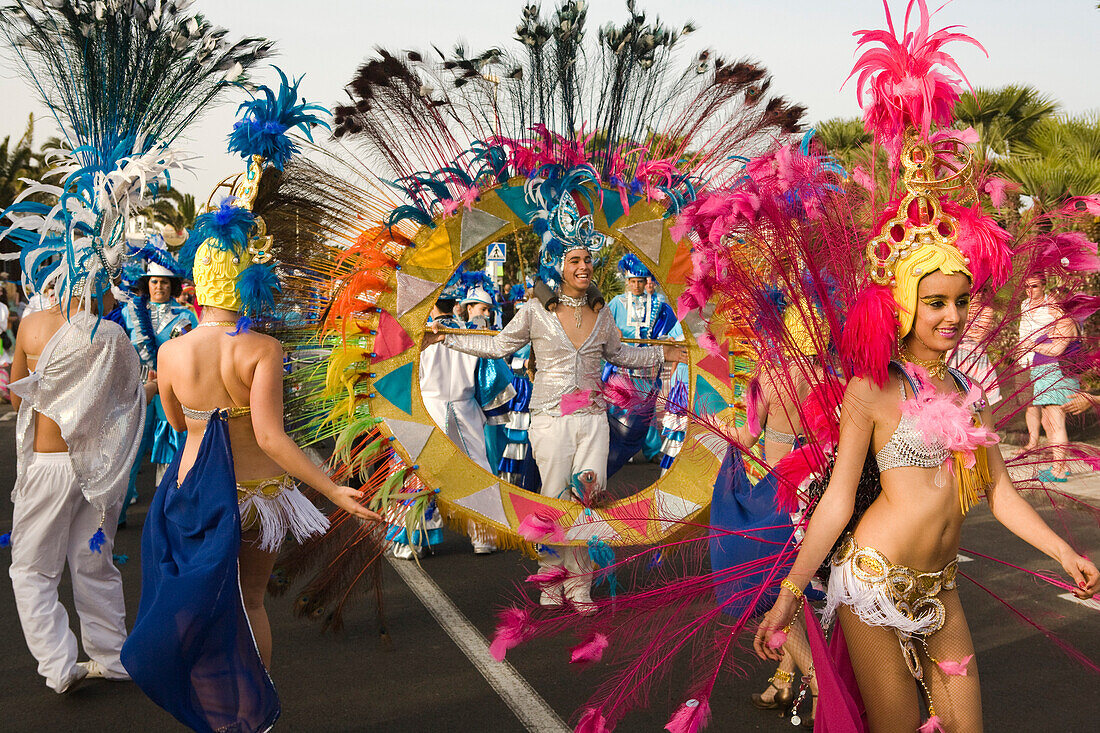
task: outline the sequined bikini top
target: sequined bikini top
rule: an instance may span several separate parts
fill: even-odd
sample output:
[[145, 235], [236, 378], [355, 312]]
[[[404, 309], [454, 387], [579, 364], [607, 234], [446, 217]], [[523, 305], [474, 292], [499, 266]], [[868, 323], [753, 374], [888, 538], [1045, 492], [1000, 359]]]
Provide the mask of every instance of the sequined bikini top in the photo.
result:
[[[942, 465], [952, 454], [938, 441], [928, 442], [925, 437], [916, 427], [916, 416], [903, 414], [896, 429], [887, 442], [874, 456], [880, 473], [897, 467], [913, 467], [934, 468]], [[953, 369], [949, 371], [961, 386], [968, 388]], [[915, 395], [916, 387], [909, 375], [901, 368]], [[899, 387], [903, 402], [906, 398], [905, 381]]]
[[250, 414], [250, 406], [221, 408], [216, 408], [209, 410], [197, 410], [181, 405], [183, 411], [186, 417], [194, 420], [203, 421], [207, 421], [212, 417], [215, 412], [224, 411], [225, 417], [230, 419]]

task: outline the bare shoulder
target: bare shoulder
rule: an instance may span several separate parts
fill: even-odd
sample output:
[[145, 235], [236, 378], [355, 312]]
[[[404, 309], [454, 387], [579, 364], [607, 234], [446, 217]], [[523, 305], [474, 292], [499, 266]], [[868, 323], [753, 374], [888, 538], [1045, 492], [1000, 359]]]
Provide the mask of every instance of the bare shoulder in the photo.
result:
[[237, 364], [250, 372], [260, 362], [272, 359], [282, 361], [284, 354], [283, 344], [275, 338], [268, 335], [249, 330], [233, 337], [233, 341]]

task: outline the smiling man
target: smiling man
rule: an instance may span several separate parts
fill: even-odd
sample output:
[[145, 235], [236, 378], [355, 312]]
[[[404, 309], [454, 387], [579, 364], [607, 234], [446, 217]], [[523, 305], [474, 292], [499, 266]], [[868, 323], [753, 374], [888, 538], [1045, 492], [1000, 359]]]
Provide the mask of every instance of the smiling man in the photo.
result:
[[[588, 502], [605, 487], [609, 441], [607, 406], [601, 394], [601, 374], [605, 360], [622, 368], [658, 368], [663, 360], [684, 361], [683, 348], [676, 346], [633, 347], [622, 344], [620, 332], [607, 308], [596, 312], [586, 296], [593, 276], [592, 251], [603, 244], [579, 237], [553, 240], [560, 245], [560, 258], [550, 258], [559, 274], [558, 305], [552, 313], [535, 299], [520, 305], [513, 320], [498, 335], [450, 334], [443, 339], [446, 347], [485, 358], [502, 358], [531, 343], [537, 367], [530, 406], [532, 417], [529, 436], [542, 483], [541, 495]], [[543, 547], [539, 560], [542, 570], [563, 565], [568, 574], [563, 583], [545, 589], [540, 602], [548, 606], [561, 605], [566, 599], [582, 612], [595, 610], [590, 595], [592, 564], [586, 547]], [[573, 479], [588, 472], [583, 483]], [[574, 490], [574, 484], [588, 486], [582, 491]]]

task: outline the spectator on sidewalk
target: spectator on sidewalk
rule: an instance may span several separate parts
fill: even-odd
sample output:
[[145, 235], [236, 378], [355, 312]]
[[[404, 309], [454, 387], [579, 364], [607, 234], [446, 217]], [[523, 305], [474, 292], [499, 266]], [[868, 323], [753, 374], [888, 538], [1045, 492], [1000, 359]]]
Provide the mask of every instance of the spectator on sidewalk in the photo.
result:
[[1029, 369], [1034, 398], [1026, 413], [1029, 436], [1027, 450], [1038, 448], [1040, 424], [1046, 433], [1052, 451], [1053, 465], [1039, 472], [1039, 479], [1064, 483], [1067, 479], [1065, 444], [1069, 441], [1065, 426], [1065, 413], [1061, 408], [1081, 388], [1078, 379], [1063, 374], [1057, 359], [1076, 335], [1076, 326], [1046, 291], [1046, 279], [1042, 276], [1032, 276], [1025, 281], [1027, 296], [1021, 308], [1020, 327], [1020, 346]]

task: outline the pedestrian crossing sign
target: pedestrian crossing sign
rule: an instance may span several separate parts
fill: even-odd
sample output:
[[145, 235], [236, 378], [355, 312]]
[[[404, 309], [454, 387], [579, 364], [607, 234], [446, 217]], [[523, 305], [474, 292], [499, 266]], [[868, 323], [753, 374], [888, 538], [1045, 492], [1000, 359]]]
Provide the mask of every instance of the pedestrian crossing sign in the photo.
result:
[[486, 258], [486, 260], [490, 262], [499, 262], [503, 263], [505, 260], [505, 243], [501, 242], [495, 242], [490, 245]]

